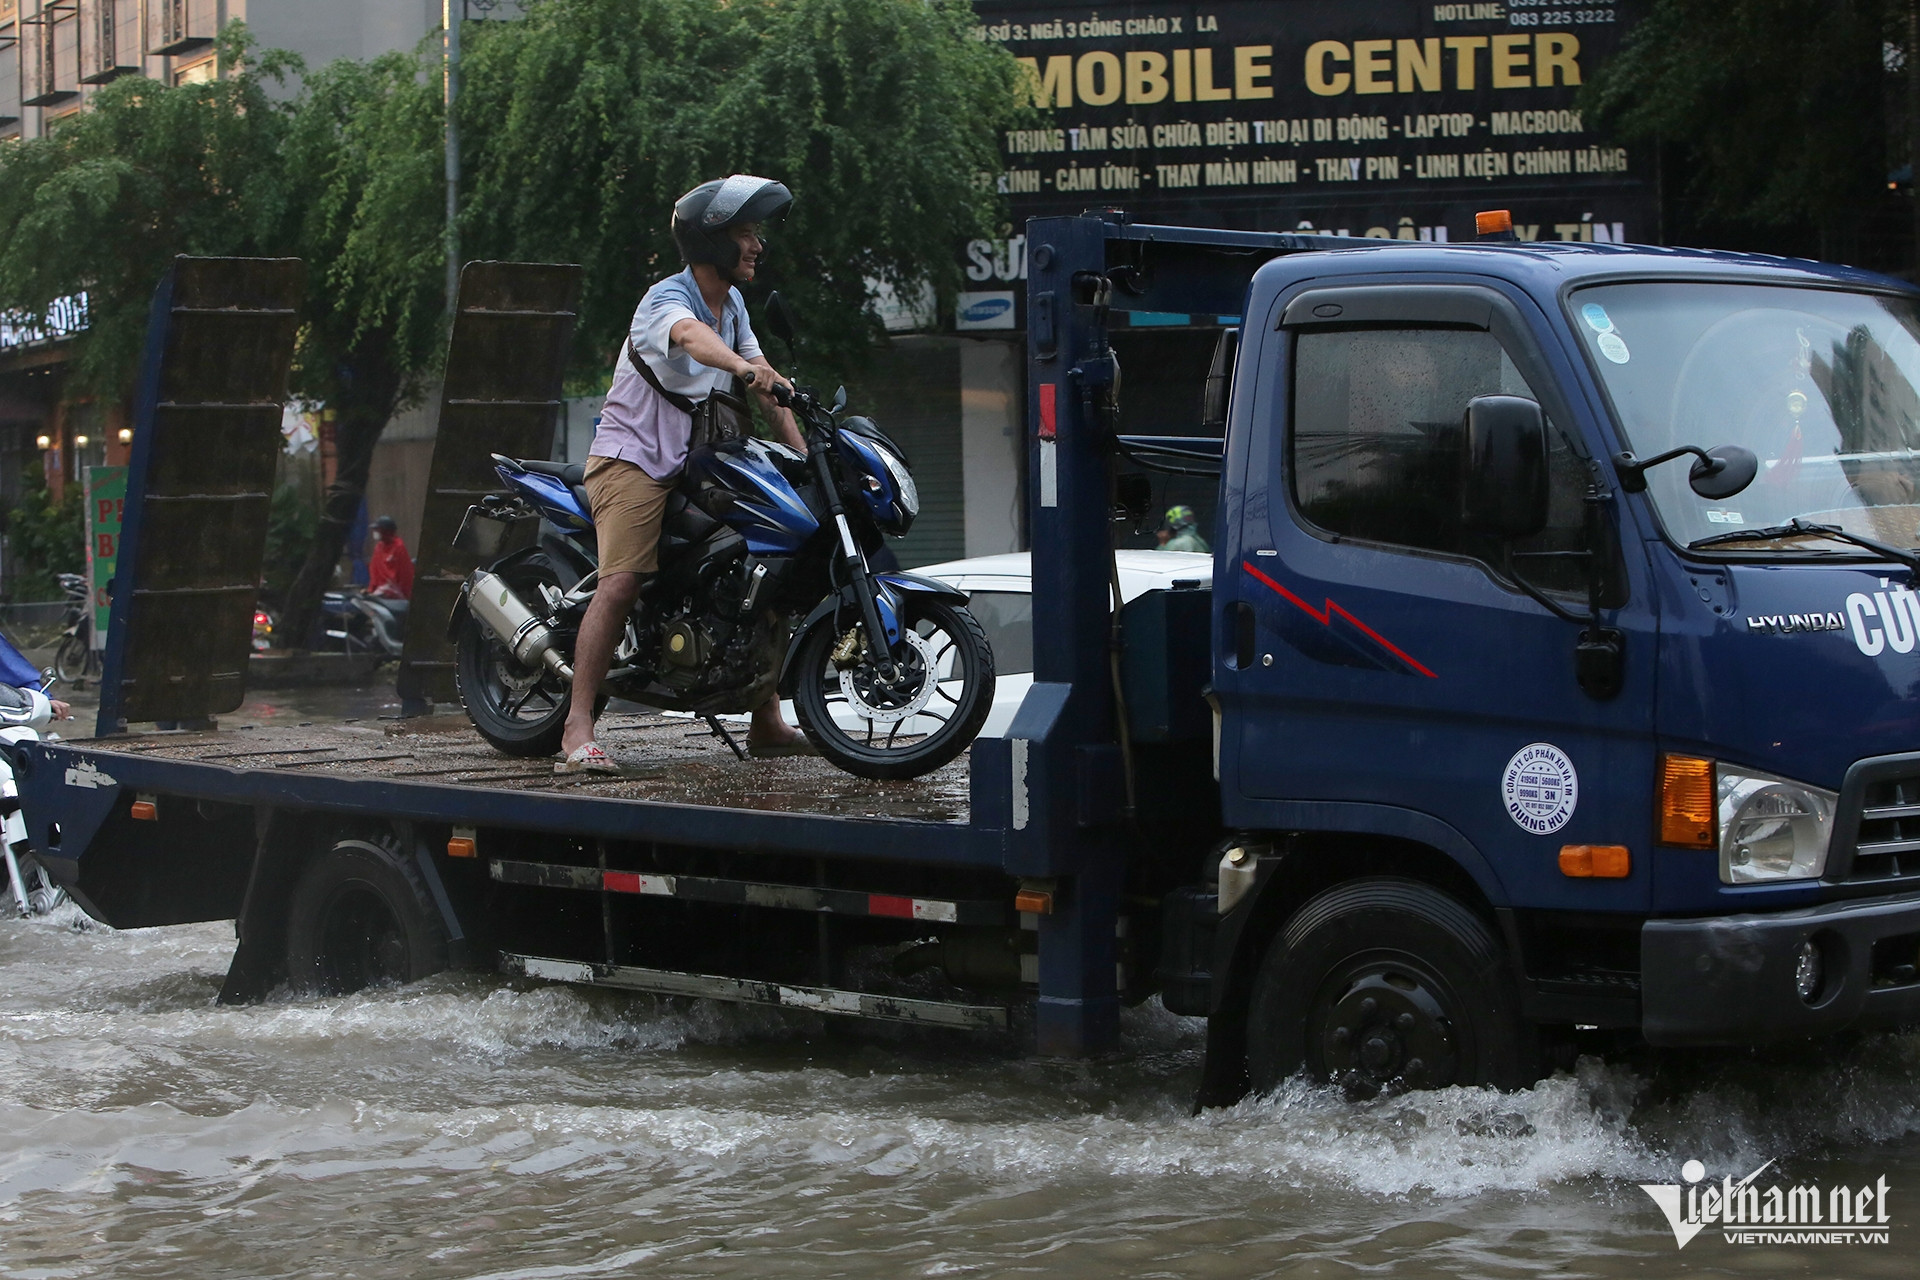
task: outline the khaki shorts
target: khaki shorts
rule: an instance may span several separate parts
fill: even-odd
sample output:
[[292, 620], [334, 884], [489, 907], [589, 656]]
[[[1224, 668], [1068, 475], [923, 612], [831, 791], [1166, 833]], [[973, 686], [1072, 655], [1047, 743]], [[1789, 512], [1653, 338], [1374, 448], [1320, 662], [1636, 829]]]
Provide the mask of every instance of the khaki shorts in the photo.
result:
[[596, 528], [599, 564], [601, 575], [628, 572], [651, 574], [658, 570], [658, 546], [667, 499], [675, 486], [655, 481], [636, 465], [623, 460], [591, 455], [585, 469], [584, 484], [591, 502], [591, 512]]

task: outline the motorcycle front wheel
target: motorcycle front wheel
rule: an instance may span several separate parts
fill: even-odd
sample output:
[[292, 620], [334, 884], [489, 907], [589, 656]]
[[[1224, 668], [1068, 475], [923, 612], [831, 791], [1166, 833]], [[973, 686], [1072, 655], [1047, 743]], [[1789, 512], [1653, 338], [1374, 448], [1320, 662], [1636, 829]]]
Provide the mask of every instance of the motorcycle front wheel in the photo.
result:
[[[457, 643], [456, 680], [461, 701], [474, 727], [488, 743], [506, 754], [525, 757], [549, 756], [559, 751], [571, 700], [571, 687], [550, 669], [524, 666], [470, 614], [462, 622]], [[530, 557], [497, 572], [524, 602], [538, 601], [540, 585], [564, 588], [567, 584], [545, 555]], [[595, 716], [605, 707], [605, 695], [596, 699]]]
[[940, 598], [907, 595], [903, 608], [903, 633], [891, 651], [893, 670], [886, 673], [864, 655], [843, 666], [832, 659], [842, 639], [832, 619], [821, 620], [804, 638], [796, 657], [795, 707], [802, 729], [823, 756], [848, 773], [879, 780], [919, 777], [953, 760], [973, 741], [991, 710], [995, 686], [992, 654], [982, 627], [967, 609]]

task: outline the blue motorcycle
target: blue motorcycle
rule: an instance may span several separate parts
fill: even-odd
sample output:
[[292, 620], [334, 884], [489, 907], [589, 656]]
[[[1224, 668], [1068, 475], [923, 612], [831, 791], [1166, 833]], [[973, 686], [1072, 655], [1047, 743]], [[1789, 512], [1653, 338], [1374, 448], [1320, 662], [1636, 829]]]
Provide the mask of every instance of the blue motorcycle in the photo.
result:
[[[904, 452], [868, 418], [846, 414], [843, 387], [828, 404], [803, 389], [785, 397], [810, 447], [804, 456], [777, 442], [746, 438], [693, 449], [665, 515], [658, 573], [643, 586], [603, 687], [605, 695], [706, 717], [749, 712], [778, 691], [792, 700], [801, 727], [823, 756], [850, 773], [883, 780], [919, 776], [953, 760], [976, 736], [992, 705], [995, 676], [990, 646], [959, 589], [915, 574], [875, 570], [887, 537], [906, 534], [920, 504]], [[570, 702], [572, 648], [597, 580], [594, 529], [580, 465], [493, 457], [506, 491], [470, 508], [456, 543], [486, 560], [467, 580], [451, 622], [461, 697], [475, 728], [495, 747], [514, 756], [556, 753]]]

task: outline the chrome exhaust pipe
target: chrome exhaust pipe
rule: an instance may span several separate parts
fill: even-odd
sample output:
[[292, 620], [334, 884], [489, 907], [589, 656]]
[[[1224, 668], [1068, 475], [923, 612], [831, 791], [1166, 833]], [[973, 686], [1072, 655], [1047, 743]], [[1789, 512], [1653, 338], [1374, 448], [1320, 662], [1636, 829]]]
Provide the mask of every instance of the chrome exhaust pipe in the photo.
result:
[[555, 646], [555, 633], [521, 601], [506, 582], [485, 570], [476, 570], [467, 583], [468, 608], [475, 618], [523, 664], [530, 667], [546, 666], [570, 684], [573, 679], [573, 668]]

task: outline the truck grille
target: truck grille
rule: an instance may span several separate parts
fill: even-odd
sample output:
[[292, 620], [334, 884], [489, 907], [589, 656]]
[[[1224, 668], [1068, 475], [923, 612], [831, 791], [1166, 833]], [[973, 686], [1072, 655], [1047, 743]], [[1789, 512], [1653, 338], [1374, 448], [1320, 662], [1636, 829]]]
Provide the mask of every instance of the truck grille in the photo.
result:
[[1863, 798], [1850, 880], [1865, 881], [1920, 878], [1920, 775], [1888, 778], [1866, 784]]

